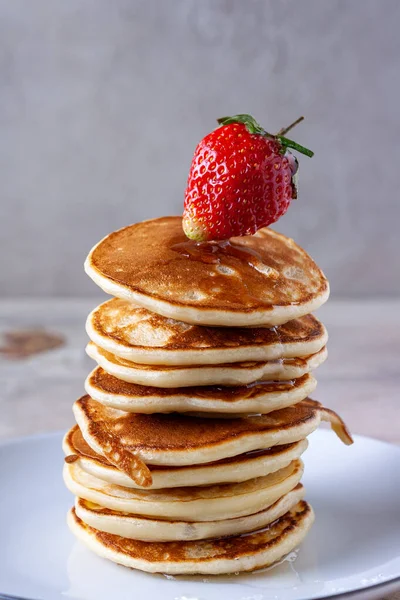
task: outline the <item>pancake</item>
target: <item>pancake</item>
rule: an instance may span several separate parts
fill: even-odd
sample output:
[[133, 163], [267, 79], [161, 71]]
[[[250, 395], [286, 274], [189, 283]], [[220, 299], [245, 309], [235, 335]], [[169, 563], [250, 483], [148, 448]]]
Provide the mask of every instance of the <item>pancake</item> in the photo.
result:
[[[307, 448], [308, 443], [305, 439], [298, 442], [243, 454], [203, 465], [192, 465], [184, 467], [172, 467], [149, 465], [152, 483], [149, 489], [171, 488], [176, 487], [210, 485], [218, 483], [226, 483], [239, 482], [267, 475], [287, 466], [295, 459], [299, 458]], [[115, 467], [99, 454], [93, 451], [83, 438], [78, 426], [74, 426], [66, 435], [63, 441], [63, 448], [67, 462], [76, 461], [84, 471], [106, 482], [126, 487], [141, 488], [130, 476]]]
[[327, 356], [327, 351], [325, 347], [318, 352], [309, 356], [300, 358], [286, 358], [270, 361], [231, 363], [216, 365], [185, 366], [181, 367], [175, 366], [146, 365], [130, 362], [116, 356], [104, 350], [90, 342], [86, 348], [86, 353], [98, 363], [105, 371], [121, 380], [144, 386], [148, 386], [170, 388], [196, 386], [221, 385], [245, 385], [262, 380], [289, 380], [301, 377], [323, 363]]
[[299, 483], [295, 488], [280, 498], [273, 504], [264, 510], [247, 516], [208, 522], [200, 521], [171, 521], [164, 519], [158, 519], [123, 513], [102, 507], [80, 498], [75, 500], [75, 508], [77, 516], [88, 525], [98, 530], [127, 538], [145, 541], [160, 542], [197, 540], [222, 537], [247, 533], [261, 529], [272, 523], [294, 507], [304, 496], [304, 487]]
[[190, 412], [236, 414], [241, 413], [245, 414], [258, 413], [263, 414], [292, 405], [302, 400], [312, 393], [316, 387], [316, 380], [311, 374], [307, 374], [300, 378], [288, 381], [258, 382], [244, 386], [232, 386], [228, 387], [212, 386], [204, 386], [180, 388], [159, 388], [139, 385], [123, 381], [109, 374], [98, 366], [88, 377], [85, 383], [86, 392], [94, 399], [106, 406], [129, 412], [148, 413]]
[[76, 496], [113, 510], [131, 514], [175, 520], [196, 521], [213, 521], [246, 516], [264, 510], [290, 491], [299, 483], [303, 472], [302, 460], [295, 460], [286, 467], [272, 474], [238, 483], [217, 484], [210, 486], [188, 487], [157, 490], [146, 490], [127, 488], [107, 483], [83, 471], [76, 462], [64, 464], [63, 476], [67, 488]]
[[86, 329], [90, 339], [98, 346], [116, 356], [137, 363], [151, 365], [198, 365], [228, 363], [246, 361], [260, 361], [307, 356], [316, 353], [326, 345], [328, 337], [325, 327], [311, 314], [290, 321], [286, 324], [272, 328], [209, 327], [192, 325], [166, 318], [151, 312], [144, 308], [122, 299], [112, 299], [100, 305], [87, 318]]
[[181, 217], [164, 217], [126, 227], [107, 236], [92, 249], [85, 263], [86, 273], [107, 293], [142, 306], [155, 313], [184, 322], [202, 325], [231, 326], [276, 326], [312, 312], [328, 300], [329, 286], [324, 274], [306, 252], [291, 239], [268, 228], [260, 229], [255, 235], [233, 238], [226, 242], [197, 244], [187, 239], [182, 229]]
[[[86, 442], [94, 451], [103, 456], [111, 463], [141, 485], [140, 467], [131, 467], [131, 462], [136, 458], [148, 465], [182, 466], [208, 463], [248, 452], [296, 442], [305, 438], [318, 427], [322, 419], [333, 422], [337, 432], [346, 443], [351, 443], [351, 438], [342, 420], [332, 411], [327, 411], [317, 402], [307, 399], [295, 405], [267, 415], [228, 419], [190, 417], [180, 414], [155, 414], [149, 415], [125, 412], [105, 407], [88, 396], [84, 396], [73, 404], [74, 415]], [[147, 485], [151, 485], [151, 478]]]
[[187, 574], [223, 574], [258, 570], [278, 561], [301, 544], [311, 527], [314, 520], [314, 514], [310, 505], [304, 501], [301, 502], [279, 519], [263, 530], [250, 534], [209, 541], [165, 542], [161, 543], [132, 540], [99, 531], [85, 524], [76, 514], [75, 508], [68, 513], [68, 524], [73, 534], [98, 555], [124, 566], [153, 573], [163, 573], [172, 575]]

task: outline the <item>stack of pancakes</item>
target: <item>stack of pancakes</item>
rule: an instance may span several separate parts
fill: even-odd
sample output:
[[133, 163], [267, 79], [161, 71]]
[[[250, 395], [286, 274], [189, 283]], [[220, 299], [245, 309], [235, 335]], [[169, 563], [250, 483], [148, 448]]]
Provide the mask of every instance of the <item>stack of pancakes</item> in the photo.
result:
[[185, 239], [179, 217], [168, 217], [133, 225], [109, 235], [92, 250], [85, 264], [87, 273], [104, 290], [115, 297], [96, 308], [88, 317], [87, 331], [91, 341], [86, 350], [98, 365], [86, 380], [87, 395], [76, 401], [73, 409], [77, 424], [64, 438], [66, 461], [63, 478], [77, 500], [67, 519], [73, 532], [95, 552], [120, 564], [150, 572], [219, 574], [255, 570], [272, 564], [297, 547], [310, 529], [314, 518], [311, 506], [303, 500], [301, 455], [307, 447], [307, 436], [324, 420], [329, 420], [345, 444], [352, 440], [339, 416], [309, 398], [317, 383], [311, 372], [326, 359], [327, 331], [311, 313], [329, 298], [328, 282], [313, 260], [293, 241], [266, 228], [250, 236], [219, 243], [196, 244]]

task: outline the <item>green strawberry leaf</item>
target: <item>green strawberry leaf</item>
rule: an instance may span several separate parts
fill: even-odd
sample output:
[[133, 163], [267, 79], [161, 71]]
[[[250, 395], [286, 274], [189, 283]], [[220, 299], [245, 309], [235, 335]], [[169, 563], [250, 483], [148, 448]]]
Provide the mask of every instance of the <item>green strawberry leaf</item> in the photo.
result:
[[230, 117], [223, 117], [216, 120], [221, 125], [225, 125], [235, 123], [241, 123], [245, 125], [247, 130], [252, 134], [259, 134], [264, 135], [267, 133], [251, 115], [245, 114], [240, 114]]
[[303, 120], [303, 116], [298, 119], [288, 127], [281, 130], [275, 135], [271, 134], [264, 130], [256, 120], [250, 114], [239, 114], [229, 117], [222, 117], [217, 120], [218, 124], [222, 126], [234, 123], [243, 123], [250, 134], [257, 134], [267, 138], [279, 141], [282, 147], [282, 154], [284, 154], [287, 148], [291, 148], [309, 157], [313, 156], [314, 152], [281, 134], [289, 131], [294, 126]]

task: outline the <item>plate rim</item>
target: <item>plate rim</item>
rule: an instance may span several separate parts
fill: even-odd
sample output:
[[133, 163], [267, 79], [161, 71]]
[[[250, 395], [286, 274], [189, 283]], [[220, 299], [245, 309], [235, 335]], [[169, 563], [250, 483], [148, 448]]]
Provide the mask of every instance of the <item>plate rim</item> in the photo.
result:
[[[371, 592], [377, 592], [381, 590], [384, 592], [387, 588], [391, 590], [389, 593], [395, 593], [400, 587], [400, 575], [395, 578], [382, 582], [348, 591], [349, 592], [339, 592], [335, 594], [327, 596], [319, 596], [314, 598], [313, 600], [350, 600], [353, 598], [357, 599], [362, 593], [365, 594]], [[0, 592], [0, 600], [39, 600], [39, 598], [17, 596], [6, 594]]]

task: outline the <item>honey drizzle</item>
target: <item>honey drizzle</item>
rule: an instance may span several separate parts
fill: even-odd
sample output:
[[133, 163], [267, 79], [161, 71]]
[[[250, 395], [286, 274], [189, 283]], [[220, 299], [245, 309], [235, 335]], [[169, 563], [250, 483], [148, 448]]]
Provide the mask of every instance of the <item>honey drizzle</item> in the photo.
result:
[[104, 447], [102, 449], [104, 456], [115, 466], [120, 470], [127, 474], [134, 482], [143, 487], [149, 487], [152, 483], [152, 476], [148, 467], [136, 454], [129, 452], [120, 444], [114, 442], [114, 444], [109, 443]]
[[221, 259], [225, 256], [237, 258], [251, 266], [263, 274], [274, 279], [279, 278], [279, 273], [274, 269], [265, 265], [259, 253], [250, 247], [234, 243], [231, 239], [217, 242], [197, 242], [190, 241], [178, 243], [171, 246], [171, 250], [180, 254], [188, 259], [207, 264], [221, 264]]

